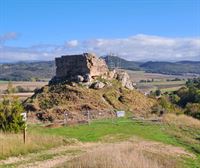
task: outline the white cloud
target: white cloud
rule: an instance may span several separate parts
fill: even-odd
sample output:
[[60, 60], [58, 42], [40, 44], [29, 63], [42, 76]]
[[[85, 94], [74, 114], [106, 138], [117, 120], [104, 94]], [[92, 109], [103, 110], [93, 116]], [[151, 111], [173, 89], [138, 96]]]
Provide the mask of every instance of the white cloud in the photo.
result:
[[13, 40], [17, 38], [18, 36], [19, 35], [15, 32], [9, 32], [7, 33], [6, 33], [2, 35], [0, 35], [0, 45], [3, 45], [6, 41], [11, 40]]
[[133, 42], [134, 41], [138, 41], [141, 45], [149, 45], [153, 46], [153, 45], [157, 46], [161, 46], [165, 45], [167, 46], [171, 46], [175, 45], [176, 41], [176, 39], [164, 38], [165, 37], [154, 36], [150, 36], [142, 34], [138, 34], [138, 35], [132, 37]]
[[78, 40], [70, 40], [72, 41], [67, 41], [66, 44], [67, 47], [77, 47], [78, 45]]
[[123, 58], [130, 60], [141, 60], [145, 61], [150, 60], [165, 60], [169, 61], [182, 60], [200, 60], [200, 38], [174, 38], [155, 36], [146, 35], [142, 34], [137, 35], [125, 38], [109, 39], [91, 39], [82, 41], [74, 40], [68, 41], [62, 45], [37, 45], [25, 48], [15, 47], [10, 47], [6, 46], [0, 47], [0, 60], [8, 61], [27, 60], [51, 60], [62, 55], [82, 53], [85, 52], [92, 52], [98, 55], [104, 55], [112, 52]]

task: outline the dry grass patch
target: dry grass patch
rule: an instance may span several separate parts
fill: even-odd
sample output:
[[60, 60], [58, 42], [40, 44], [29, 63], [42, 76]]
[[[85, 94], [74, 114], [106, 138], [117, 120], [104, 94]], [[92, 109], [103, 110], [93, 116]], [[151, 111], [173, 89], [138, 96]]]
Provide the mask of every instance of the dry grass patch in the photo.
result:
[[196, 119], [195, 119], [192, 117], [184, 115], [167, 114], [166, 114], [163, 118], [163, 121], [168, 124], [172, 125], [181, 126], [185, 126], [195, 128], [200, 129], [200, 121]]
[[183, 146], [187, 149], [192, 152], [196, 155], [196, 159], [195, 160], [191, 160], [187, 163], [189, 166], [190, 167], [199, 167], [200, 163], [200, 121], [191, 117], [184, 115], [177, 115], [179, 116], [172, 114], [166, 114], [163, 119], [163, 122], [168, 124], [168, 129], [166, 129], [166, 132], [173, 137]]
[[38, 135], [28, 134], [27, 137], [27, 141], [25, 145], [23, 142], [23, 135], [21, 134], [8, 134], [0, 133], [0, 159], [4, 159], [10, 156], [16, 156], [25, 154], [38, 151], [41, 150], [50, 148], [64, 144], [63, 138], [59, 137], [43, 135]]
[[122, 142], [124, 143], [114, 144], [108, 144], [104, 146], [99, 147], [81, 156], [76, 158], [62, 166], [60, 167], [73, 168], [126, 168], [132, 168], [134, 165], [134, 168], [169, 168], [167, 167], [173, 168], [178, 167], [177, 161], [169, 156], [163, 155], [159, 153], [156, 154], [149, 151], [139, 150], [142, 148], [137, 148], [134, 143], [128, 142]]

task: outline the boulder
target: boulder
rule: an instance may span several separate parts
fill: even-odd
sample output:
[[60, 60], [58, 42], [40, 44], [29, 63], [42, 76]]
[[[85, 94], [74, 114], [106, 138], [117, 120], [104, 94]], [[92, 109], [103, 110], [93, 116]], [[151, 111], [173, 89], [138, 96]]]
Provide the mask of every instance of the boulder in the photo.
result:
[[122, 86], [127, 88], [128, 89], [133, 90], [134, 88], [134, 83], [131, 81], [129, 76], [128, 73], [124, 72], [118, 72], [117, 75], [116, 79], [121, 82]]
[[84, 77], [84, 82], [91, 82], [92, 80], [92, 78], [90, 74], [85, 74]]
[[94, 82], [91, 86], [91, 88], [96, 89], [101, 89], [106, 86], [105, 85], [103, 82], [97, 81], [98, 82]]
[[113, 71], [109, 71], [108, 74], [108, 78], [111, 79], [116, 78], [116, 70], [111, 70]]
[[128, 80], [125, 86], [127, 89], [131, 90], [135, 89], [134, 88], [133, 82], [129, 81]]
[[79, 83], [84, 81], [84, 77], [80, 75], [77, 75], [76, 77], [76, 81]]
[[117, 72], [117, 77], [115, 78], [123, 84], [121, 85], [125, 87], [128, 81], [130, 81], [129, 76], [126, 72], [125, 72], [119, 72], [118, 74]]

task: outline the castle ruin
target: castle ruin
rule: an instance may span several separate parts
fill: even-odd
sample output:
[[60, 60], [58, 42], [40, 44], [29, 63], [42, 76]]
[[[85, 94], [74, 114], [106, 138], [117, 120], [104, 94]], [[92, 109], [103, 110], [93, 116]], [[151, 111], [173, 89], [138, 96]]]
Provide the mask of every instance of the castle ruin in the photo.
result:
[[96, 55], [89, 53], [82, 53], [84, 54], [76, 55], [66, 55], [55, 59], [56, 65], [56, 78], [59, 79], [72, 79], [78, 77], [76, 76], [80, 76], [85, 77], [86, 75], [91, 77], [92, 78], [103, 75], [107, 74], [109, 70], [104, 60], [100, 58], [99, 59]]

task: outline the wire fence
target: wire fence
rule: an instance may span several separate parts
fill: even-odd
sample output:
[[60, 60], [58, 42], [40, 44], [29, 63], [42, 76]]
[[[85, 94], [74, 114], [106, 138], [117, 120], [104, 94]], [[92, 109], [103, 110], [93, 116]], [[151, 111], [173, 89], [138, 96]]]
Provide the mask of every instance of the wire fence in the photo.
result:
[[[87, 110], [77, 111], [73, 111], [65, 110], [56, 115], [55, 119], [51, 121], [47, 120], [40, 120], [45, 124], [56, 124], [68, 126], [67, 125], [85, 124], [89, 124], [92, 122], [104, 124], [110, 123], [117, 124], [115, 123], [142, 122], [150, 122], [159, 123], [161, 122], [161, 118], [159, 117], [146, 118], [144, 117], [134, 116], [134, 114], [125, 113], [125, 111], [121, 111], [105, 110], [93, 110], [85, 109]], [[118, 115], [118, 112], [124, 112], [124, 115]], [[35, 121], [32, 121], [35, 123], [36, 119]]]

